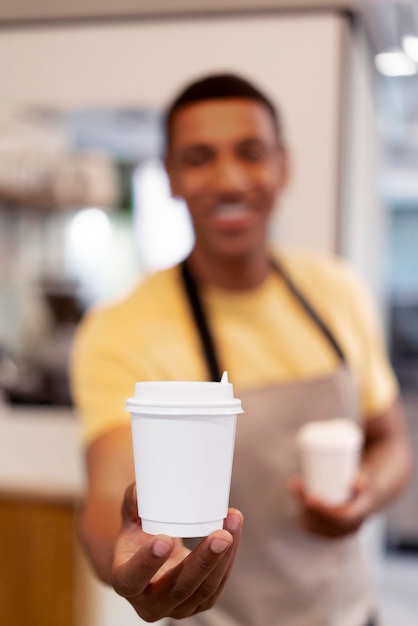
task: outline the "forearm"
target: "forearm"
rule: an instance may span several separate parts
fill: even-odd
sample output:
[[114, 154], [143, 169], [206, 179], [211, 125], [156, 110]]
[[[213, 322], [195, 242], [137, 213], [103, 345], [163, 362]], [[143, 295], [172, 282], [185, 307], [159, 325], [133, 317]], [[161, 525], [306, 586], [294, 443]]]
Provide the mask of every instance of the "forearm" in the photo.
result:
[[374, 509], [377, 511], [381, 509], [398, 495], [403, 489], [408, 482], [412, 472], [412, 459], [408, 446], [405, 446], [403, 442], [394, 442], [373, 447], [364, 454], [363, 467], [368, 478], [370, 479], [374, 502]]
[[111, 584], [111, 571], [113, 560], [114, 544], [122, 526], [122, 505], [124, 493], [129, 484], [134, 483], [134, 474], [132, 454], [131, 432], [129, 425], [116, 428], [106, 433], [93, 442], [87, 451], [88, 488], [83, 507], [80, 511], [78, 522], [78, 533], [84, 549], [100, 579], [107, 584]]
[[77, 530], [80, 542], [96, 573], [102, 582], [110, 585], [115, 541], [121, 526], [120, 502], [114, 502], [103, 501], [94, 503], [86, 501], [85, 505], [79, 512], [77, 523]]
[[412, 454], [405, 429], [401, 406], [397, 401], [384, 417], [371, 420], [366, 431], [366, 442], [362, 465], [363, 470], [370, 481], [370, 486], [373, 497], [373, 510], [377, 511], [381, 509], [397, 496], [403, 489], [410, 479], [412, 472]]

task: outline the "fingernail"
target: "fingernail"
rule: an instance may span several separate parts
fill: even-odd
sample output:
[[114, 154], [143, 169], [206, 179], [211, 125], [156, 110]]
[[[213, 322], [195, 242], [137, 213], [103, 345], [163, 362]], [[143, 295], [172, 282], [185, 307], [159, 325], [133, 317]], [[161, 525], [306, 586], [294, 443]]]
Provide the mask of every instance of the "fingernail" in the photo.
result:
[[171, 545], [164, 541], [159, 539], [153, 545], [153, 552], [155, 556], [159, 557], [163, 557], [167, 555], [171, 550]]
[[231, 544], [227, 541], [220, 539], [214, 539], [210, 545], [211, 551], [216, 554], [220, 554], [226, 550], [230, 545]]
[[239, 515], [231, 514], [226, 518], [225, 525], [226, 529], [230, 531], [235, 531], [238, 527], [240, 525], [241, 519]]

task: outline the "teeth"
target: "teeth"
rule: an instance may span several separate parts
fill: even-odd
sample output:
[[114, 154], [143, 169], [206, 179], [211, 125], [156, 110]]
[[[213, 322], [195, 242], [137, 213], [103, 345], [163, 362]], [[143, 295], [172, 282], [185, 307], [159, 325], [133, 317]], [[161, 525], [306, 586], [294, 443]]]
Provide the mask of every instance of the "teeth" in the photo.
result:
[[224, 216], [230, 218], [238, 218], [247, 215], [249, 211], [249, 209], [245, 204], [241, 203], [228, 203], [226, 204], [219, 205], [215, 208], [215, 212], [217, 215]]

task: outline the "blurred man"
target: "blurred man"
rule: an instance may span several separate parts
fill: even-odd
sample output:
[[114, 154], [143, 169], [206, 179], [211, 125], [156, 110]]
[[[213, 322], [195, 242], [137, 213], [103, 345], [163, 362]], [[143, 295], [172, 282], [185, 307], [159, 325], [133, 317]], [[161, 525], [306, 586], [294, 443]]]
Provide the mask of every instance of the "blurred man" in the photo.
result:
[[[266, 239], [270, 214], [288, 179], [288, 159], [280, 120], [269, 99], [251, 84], [235, 75], [210, 76], [187, 87], [170, 106], [167, 116], [167, 169], [173, 194], [185, 199], [195, 228], [195, 246], [184, 263], [148, 277], [127, 299], [90, 313], [80, 329], [74, 351], [73, 370], [74, 395], [80, 411], [86, 448], [89, 484], [80, 524], [81, 538], [99, 576], [126, 597], [140, 615], [150, 622], [168, 616], [189, 625], [365, 626], [378, 619], [376, 604], [360, 554], [357, 531], [365, 519], [389, 502], [407, 482], [411, 465], [394, 375], [388, 363], [372, 303], [355, 276], [341, 260], [310, 253], [271, 250]], [[218, 380], [225, 368], [245, 411], [238, 421], [230, 503], [237, 509], [230, 509], [224, 529], [211, 534], [190, 551], [180, 539], [144, 534], [137, 515], [129, 417], [123, 407], [137, 380]], [[339, 415], [361, 422], [367, 444], [349, 503], [333, 508], [307, 495], [298, 479], [288, 482], [298, 471], [294, 448], [296, 430], [311, 419], [326, 420]]]

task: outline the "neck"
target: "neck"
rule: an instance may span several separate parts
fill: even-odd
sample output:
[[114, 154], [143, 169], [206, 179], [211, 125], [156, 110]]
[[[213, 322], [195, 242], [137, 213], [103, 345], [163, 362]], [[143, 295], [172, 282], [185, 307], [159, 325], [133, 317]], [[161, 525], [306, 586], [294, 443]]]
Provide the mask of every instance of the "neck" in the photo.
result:
[[255, 288], [262, 283], [269, 273], [271, 269], [271, 264], [268, 256], [265, 250], [256, 253], [238, 257], [231, 258], [227, 257], [219, 257], [215, 259], [207, 259], [195, 249], [191, 253], [187, 260], [187, 264], [191, 273], [197, 282], [203, 285], [212, 285], [220, 288], [239, 291]]

